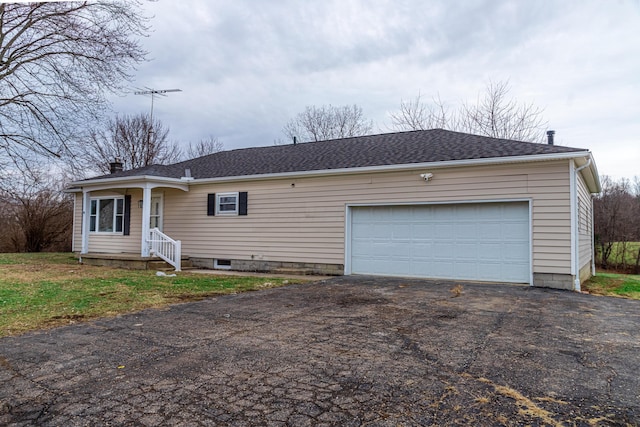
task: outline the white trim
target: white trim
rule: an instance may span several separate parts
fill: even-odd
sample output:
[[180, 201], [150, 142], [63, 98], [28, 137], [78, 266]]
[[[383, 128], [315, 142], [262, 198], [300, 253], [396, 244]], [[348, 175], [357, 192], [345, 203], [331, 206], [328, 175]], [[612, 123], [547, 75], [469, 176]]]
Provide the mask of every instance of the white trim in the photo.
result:
[[[151, 225], [150, 224], [150, 228], [158, 228], [161, 232], [163, 231], [164, 211], [164, 193], [160, 192], [161, 193], [153, 193], [152, 191], [151, 198], [151, 203], [155, 197], [156, 198], [160, 199], [159, 210], [158, 219], [159, 219], [157, 227], [151, 227]], [[150, 210], [150, 219], [151, 217], [151, 208]]]
[[592, 276], [596, 276], [595, 252], [596, 251], [595, 244], [594, 220], [594, 196], [592, 193], [590, 198], [591, 206], [591, 213], [590, 217], [591, 225], [591, 234], [592, 264]]
[[580, 214], [579, 210], [578, 173], [592, 164], [592, 160], [590, 156], [584, 165], [582, 165], [576, 169], [575, 166], [575, 162], [570, 162], [570, 169], [572, 170], [571, 177], [573, 180], [571, 190], [573, 190], [572, 205], [572, 242], [574, 246], [572, 248], [572, 260], [576, 265], [572, 265], [572, 269], [575, 273], [574, 280], [574, 291], [581, 292], [580, 271], [581, 267], [580, 262], [580, 232], [579, 228]]
[[[220, 193], [215, 193], [215, 216], [239, 216], [239, 192], [224, 192]], [[231, 211], [222, 211], [219, 209], [220, 205], [220, 199], [223, 197], [235, 197], [235, 210]]]
[[64, 191], [69, 193], [82, 191], [89, 187], [91, 191], [107, 190], [121, 188], [154, 188], [161, 187], [178, 189], [187, 192], [189, 191], [189, 185], [178, 179], [158, 176], [159, 177], [149, 176], [135, 176], [133, 177], [107, 178], [99, 179], [92, 179], [84, 181], [76, 181], [71, 183], [72, 187]]
[[133, 175], [129, 176], [110, 178], [109, 177], [103, 178], [96, 178], [71, 182], [71, 185], [75, 187], [80, 187], [94, 184], [111, 183], [123, 182], [142, 181], [146, 183], [152, 182], [163, 183], [171, 183], [180, 186], [187, 186], [179, 179], [163, 176], [145, 175]]
[[[89, 223], [90, 225], [91, 213], [91, 202], [95, 200], [96, 202], [96, 230], [93, 231], [89, 230], [89, 233], [93, 234], [104, 235], [124, 235], [125, 207], [125, 197], [122, 195], [116, 195], [112, 196], [108, 195], [102, 195], [104, 196], [91, 197], [89, 207]], [[113, 231], [99, 231], [99, 220], [100, 204], [101, 203], [97, 202], [102, 200], [114, 200], [114, 209], [112, 222], [113, 226]], [[123, 212], [120, 216], [122, 216], [122, 225], [121, 223], [122, 231], [116, 231], [117, 206], [118, 206], [117, 200], [122, 200], [122, 204]]]
[[74, 194], [73, 199], [73, 208], [72, 233], [72, 252], [75, 252], [75, 225], [76, 223], [75, 218], [77, 203], [76, 205], [77, 195]]
[[560, 153], [536, 155], [474, 159], [472, 159], [406, 164], [330, 169], [277, 173], [259, 174], [251, 175], [196, 179], [189, 185], [237, 181], [245, 181], [282, 178], [303, 177], [309, 177], [331, 175], [358, 174], [372, 172], [386, 172], [393, 171], [414, 170], [426, 168], [440, 168], [466, 166], [518, 163], [524, 163], [528, 162], [560, 160], [576, 158], [583, 158], [592, 154], [588, 151], [579, 151], [581, 152]]
[[352, 275], [351, 264], [351, 252], [352, 230], [352, 207], [359, 205], [351, 204], [347, 203], [345, 206], [345, 232], [344, 257], [344, 275]]
[[231, 270], [231, 265], [221, 265], [220, 266], [219, 261], [227, 261], [231, 262], [231, 260], [227, 259], [216, 259], [218, 258], [214, 259], [214, 269], [225, 270]]
[[570, 252], [570, 273], [574, 278], [574, 290], [575, 288], [576, 266], [576, 260], [577, 256], [576, 252], [577, 230], [577, 220], [576, 216], [577, 206], [577, 199], [576, 176], [575, 162], [571, 161], [569, 163], [569, 170], [570, 202], [570, 243], [571, 247]]
[[528, 200], [529, 214], [529, 247], [530, 257], [529, 261], [530, 279], [529, 286], [533, 287], [534, 285], [533, 259], [533, 199], [529, 198]]
[[150, 246], [148, 241], [150, 234], [150, 222], [151, 194], [151, 190], [150, 186], [143, 189], [143, 201], [142, 218], [141, 241], [141, 257], [150, 257]]
[[352, 208], [357, 207], [373, 207], [396, 206], [413, 206], [436, 205], [451, 205], [474, 204], [501, 203], [521, 203], [526, 202], [528, 206], [529, 216], [528, 215], [529, 227], [529, 286], [533, 286], [533, 230], [532, 211], [533, 203], [532, 198], [509, 198], [505, 199], [486, 199], [454, 201], [416, 202], [402, 202], [350, 203], [345, 204], [345, 237], [344, 252], [345, 256], [344, 261], [344, 275], [352, 275], [351, 257], [352, 253], [351, 249], [352, 231]]

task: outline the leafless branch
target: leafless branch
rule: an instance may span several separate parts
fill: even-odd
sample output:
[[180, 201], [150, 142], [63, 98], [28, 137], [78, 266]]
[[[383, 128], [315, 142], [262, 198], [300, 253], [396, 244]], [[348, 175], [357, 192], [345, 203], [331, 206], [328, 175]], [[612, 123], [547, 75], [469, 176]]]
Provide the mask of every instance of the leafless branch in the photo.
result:
[[354, 104], [340, 107], [335, 107], [331, 105], [324, 105], [320, 107], [314, 106], [307, 106], [304, 111], [300, 113], [284, 126], [283, 132], [290, 142], [295, 136], [299, 142], [317, 141], [348, 137], [365, 135], [371, 132], [373, 128], [373, 122], [365, 118], [361, 107]]
[[144, 60], [146, 54], [136, 39], [148, 33], [147, 20], [140, 11], [141, 1], [108, 0], [110, 1], [81, 2], [0, 3], [0, 151], [7, 156], [27, 156], [31, 153], [47, 157], [72, 155], [73, 143], [85, 136], [83, 132], [87, 125], [95, 122], [107, 105], [106, 94], [122, 91], [124, 83], [129, 80], [134, 66]]
[[196, 144], [189, 143], [188, 147], [186, 149], [184, 159], [191, 159], [204, 156], [218, 152], [223, 151], [225, 145], [214, 136], [209, 136], [209, 137], [202, 139]]
[[159, 120], [154, 119], [152, 125], [149, 115], [144, 114], [118, 116], [110, 120], [105, 128], [93, 129], [87, 142], [79, 151], [77, 157], [87, 172], [109, 173], [109, 163], [118, 158], [122, 161], [125, 170], [156, 164], [166, 164], [179, 161], [182, 156], [177, 144], [169, 142], [168, 138], [169, 130]]

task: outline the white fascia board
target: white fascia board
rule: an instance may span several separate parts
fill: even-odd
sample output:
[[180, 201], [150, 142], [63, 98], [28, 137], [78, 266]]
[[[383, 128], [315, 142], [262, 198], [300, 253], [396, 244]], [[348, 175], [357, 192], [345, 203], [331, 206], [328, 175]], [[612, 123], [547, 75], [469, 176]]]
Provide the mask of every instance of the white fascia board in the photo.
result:
[[385, 172], [424, 169], [430, 169], [465, 166], [479, 166], [483, 165], [517, 163], [544, 161], [561, 160], [579, 158], [583, 158], [592, 154], [588, 151], [579, 151], [581, 152], [560, 153], [536, 155], [471, 159], [446, 161], [389, 165], [320, 170], [289, 172], [281, 173], [263, 174], [196, 179], [190, 185], [224, 182], [248, 181], [270, 179], [301, 177], [311, 177], [331, 175], [356, 174], [375, 172]]
[[90, 191], [97, 191], [102, 189], [125, 188], [129, 188], [133, 187], [142, 188], [155, 187], [162, 186], [179, 189], [183, 191], [189, 191], [189, 186], [184, 180], [173, 178], [158, 176], [151, 176], [146, 175], [142, 176], [136, 176], [109, 178], [95, 179], [71, 182], [72, 187], [65, 191], [70, 192], [80, 192], [84, 189], [90, 189]]

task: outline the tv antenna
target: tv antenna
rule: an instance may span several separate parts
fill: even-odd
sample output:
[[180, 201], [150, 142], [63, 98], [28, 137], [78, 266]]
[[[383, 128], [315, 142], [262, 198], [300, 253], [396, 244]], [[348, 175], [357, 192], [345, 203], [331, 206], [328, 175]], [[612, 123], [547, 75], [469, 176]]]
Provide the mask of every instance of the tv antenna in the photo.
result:
[[158, 90], [150, 88], [145, 88], [148, 90], [135, 91], [134, 94], [137, 95], [151, 95], [151, 101], [150, 120], [152, 124], [153, 113], [153, 109], [155, 96], [161, 96], [166, 97], [168, 92], [181, 92], [181, 89], [170, 89]]
[[166, 97], [167, 93], [174, 92], [181, 92], [181, 89], [167, 89], [159, 90], [146, 87], [147, 90], [134, 91], [134, 95], [151, 95], [151, 101], [150, 118], [148, 138], [148, 142], [151, 143], [151, 135], [153, 132], [153, 112], [154, 102], [155, 96], [161, 96]]

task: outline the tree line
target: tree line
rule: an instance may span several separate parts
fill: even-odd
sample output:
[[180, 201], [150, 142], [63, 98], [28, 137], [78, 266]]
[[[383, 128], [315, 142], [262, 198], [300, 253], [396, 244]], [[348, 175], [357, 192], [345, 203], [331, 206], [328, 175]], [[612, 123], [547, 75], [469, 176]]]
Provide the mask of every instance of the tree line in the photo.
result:
[[604, 175], [601, 179], [602, 191], [594, 200], [594, 233], [596, 253], [596, 262], [602, 269], [610, 269], [640, 274], [640, 179], [637, 175], [632, 181], [625, 178], [616, 180]]

